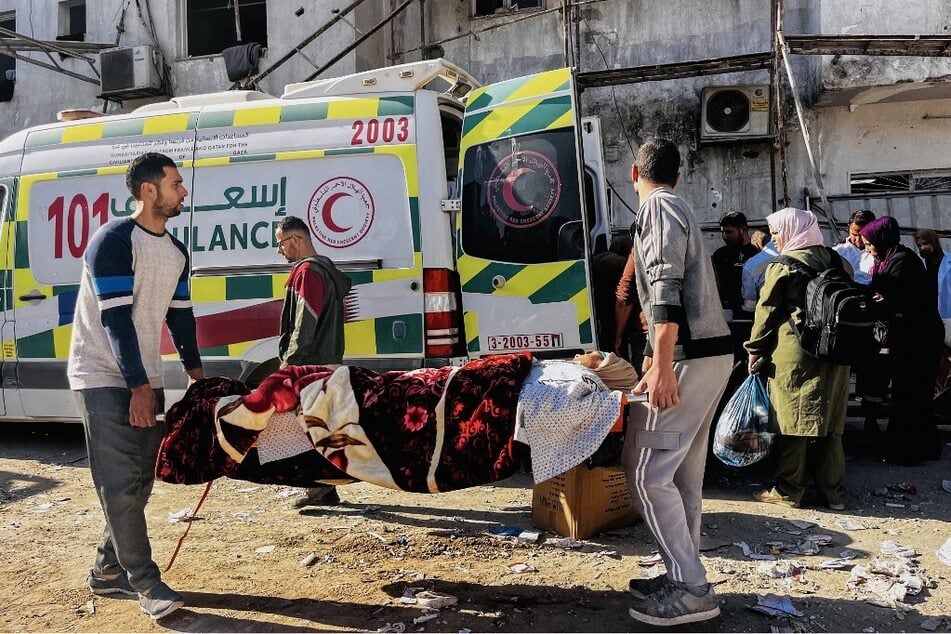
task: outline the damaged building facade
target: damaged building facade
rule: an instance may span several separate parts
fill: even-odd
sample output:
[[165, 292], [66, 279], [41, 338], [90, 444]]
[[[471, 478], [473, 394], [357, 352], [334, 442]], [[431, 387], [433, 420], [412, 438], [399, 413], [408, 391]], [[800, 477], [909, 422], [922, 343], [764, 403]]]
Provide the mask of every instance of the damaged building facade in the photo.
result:
[[[486, 84], [563, 66], [567, 55], [583, 73], [770, 52], [776, 18], [772, 3], [762, 0], [683, 1], [665, 12], [646, 0], [588, 0], [577, 2], [567, 27], [557, 0], [369, 0], [321, 34], [257, 85], [260, 90], [279, 95], [285, 84], [302, 80], [344, 52], [320, 77], [329, 77], [430, 57], [445, 57]], [[638, 203], [628, 180], [633, 152], [644, 138], [664, 135], [679, 144], [684, 158], [681, 192], [693, 205], [711, 241], [716, 242], [716, 220], [726, 212], [742, 211], [757, 225], [787, 197], [794, 206], [820, 205], [817, 179], [810, 163], [785, 76], [783, 114], [786, 144], [778, 151], [770, 70], [759, 70], [589, 87], [581, 95], [582, 113], [601, 117], [604, 155], [613, 198], [612, 225], [618, 234], [625, 230]], [[951, 230], [951, 164], [944, 147], [951, 134], [951, 58], [935, 56], [792, 55], [791, 60], [816, 166], [836, 219], [843, 222], [851, 210], [865, 207], [897, 216], [902, 226]], [[160, 51], [168, 67], [167, 86], [174, 97], [229, 89], [220, 50], [241, 40], [259, 42], [269, 50], [261, 69], [284, 55], [351, 3], [344, 0], [240, 0], [237, 21], [232, 0], [115, 0], [44, 2], [33, 0], [0, 0], [0, 26], [38, 40], [98, 44], [102, 47], [147, 45]], [[780, 16], [786, 34], [951, 36], [951, 6], [943, 0], [919, 0], [903, 10], [884, 0], [786, 0]], [[5, 69], [15, 69], [15, 84], [0, 125], [0, 135], [54, 120], [57, 112], [67, 108], [103, 109], [98, 85], [4, 56]], [[56, 65], [93, 78], [88, 61], [64, 57]], [[132, 109], [149, 99], [129, 99], [108, 104], [108, 113]], [[19, 54], [43, 61], [47, 53], [26, 51]], [[348, 51], [359, 37], [365, 41]]]

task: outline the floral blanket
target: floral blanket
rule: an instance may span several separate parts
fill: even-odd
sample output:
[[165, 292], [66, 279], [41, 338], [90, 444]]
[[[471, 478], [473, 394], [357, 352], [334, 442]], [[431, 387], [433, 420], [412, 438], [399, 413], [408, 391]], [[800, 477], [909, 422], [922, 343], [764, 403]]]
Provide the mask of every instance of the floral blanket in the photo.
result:
[[[432, 493], [482, 485], [510, 477], [518, 467], [525, 447], [513, 442], [516, 408], [521, 387], [533, 363], [528, 352], [480, 359], [459, 367], [382, 372], [346, 365], [333, 370], [319, 366], [289, 366], [269, 376], [255, 391], [249, 391], [241, 382], [217, 377], [196, 382], [166, 416], [166, 432], [156, 464], [156, 476], [165, 482], [187, 484], [206, 482], [222, 476], [262, 483], [311, 486], [319, 482], [338, 483], [358, 480], [407, 491]], [[273, 415], [292, 412], [315, 450], [272, 461], [261, 460], [258, 444]]]

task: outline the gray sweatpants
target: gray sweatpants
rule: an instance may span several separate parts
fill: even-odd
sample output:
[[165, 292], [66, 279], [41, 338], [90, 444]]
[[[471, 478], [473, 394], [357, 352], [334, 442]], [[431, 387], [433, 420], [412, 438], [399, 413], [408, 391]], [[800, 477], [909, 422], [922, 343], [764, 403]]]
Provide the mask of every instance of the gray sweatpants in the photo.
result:
[[[93, 569], [98, 573], [112, 574], [126, 572], [133, 588], [141, 593], [149, 591], [161, 581], [159, 568], [152, 559], [145, 515], [145, 508], [153, 487], [155, 462], [163, 435], [162, 423], [149, 428], [132, 427], [129, 422], [130, 390], [122, 388], [95, 388], [73, 391], [83, 420], [91, 475], [105, 518], [103, 537], [98, 547]], [[164, 390], [155, 390], [159, 411], [164, 410]]]
[[677, 406], [661, 410], [652, 408], [646, 403], [632, 403], [628, 429], [622, 456], [632, 500], [659, 543], [669, 578], [692, 586], [706, 584], [706, 571], [699, 557], [701, 525], [702, 482], [708, 448], [709, 429], [715, 409], [725, 389], [733, 364], [732, 354], [675, 362], [674, 369], [678, 382], [680, 402]]

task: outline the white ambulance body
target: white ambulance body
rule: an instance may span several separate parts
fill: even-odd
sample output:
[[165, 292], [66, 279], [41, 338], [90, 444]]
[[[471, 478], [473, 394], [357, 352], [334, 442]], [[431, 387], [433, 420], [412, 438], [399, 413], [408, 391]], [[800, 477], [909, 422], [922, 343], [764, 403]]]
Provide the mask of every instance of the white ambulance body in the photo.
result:
[[[191, 289], [206, 374], [253, 380], [275, 369], [280, 311], [289, 265], [277, 254], [273, 226], [288, 214], [308, 222], [317, 251], [332, 258], [353, 280], [353, 292], [346, 298], [345, 363], [381, 368], [408, 368], [461, 362], [481, 355], [521, 349], [562, 356], [594, 348], [588, 256], [608, 235], [603, 185], [598, 187], [600, 158], [596, 121], [577, 127], [570, 71], [564, 69], [483, 88], [462, 70], [440, 59], [286, 87], [280, 99], [254, 91], [180, 97], [126, 114], [34, 127], [0, 141], [0, 193], [3, 213], [0, 234], [0, 337], [3, 342], [1, 419], [76, 419], [65, 370], [83, 254], [92, 234], [106, 222], [131, 215], [135, 205], [123, 181], [129, 160], [149, 150], [166, 154], [179, 164], [189, 194], [184, 212], [167, 226], [189, 248], [192, 271]], [[181, 394], [185, 378], [166, 332], [166, 387], [172, 400]], [[582, 170], [580, 135], [591, 146], [588, 169]], [[429, 88], [439, 79], [450, 86], [444, 93]]]

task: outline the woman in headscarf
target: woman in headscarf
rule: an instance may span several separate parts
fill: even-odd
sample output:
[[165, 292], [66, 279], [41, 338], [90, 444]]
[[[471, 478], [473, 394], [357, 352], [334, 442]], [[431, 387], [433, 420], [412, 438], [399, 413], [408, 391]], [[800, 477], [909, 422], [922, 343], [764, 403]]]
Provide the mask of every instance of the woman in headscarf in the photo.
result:
[[885, 436], [886, 460], [895, 464], [909, 466], [940, 457], [941, 446], [932, 408], [938, 364], [943, 344], [944, 330], [937, 309], [937, 289], [917, 254], [900, 243], [899, 225], [893, 217], [885, 216], [866, 225], [860, 233], [874, 259], [871, 287], [888, 318], [889, 325], [886, 345], [889, 351], [892, 383], [892, 396], [889, 421]]
[[[770, 402], [770, 424], [778, 435], [776, 441], [778, 453], [774, 487], [753, 493], [757, 501], [799, 508], [811, 475], [830, 510], [845, 509], [846, 492], [842, 484], [845, 461], [842, 443], [849, 388], [849, 367], [817, 359], [807, 354], [799, 343], [792, 324], [800, 325], [804, 318], [806, 286], [811, 277], [801, 270], [775, 259], [767, 265], [764, 284], [755, 310], [751, 338], [743, 345], [749, 354], [749, 373], [761, 372], [766, 376]], [[789, 257], [818, 273], [838, 264], [837, 259], [851, 275], [851, 267], [833, 250], [823, 246], [823, 238], [814, 214], [805, 210], [786, 208], [767, 217], [773, 242], [781, 255]]]

